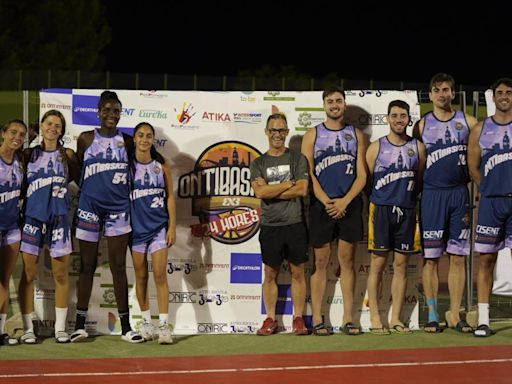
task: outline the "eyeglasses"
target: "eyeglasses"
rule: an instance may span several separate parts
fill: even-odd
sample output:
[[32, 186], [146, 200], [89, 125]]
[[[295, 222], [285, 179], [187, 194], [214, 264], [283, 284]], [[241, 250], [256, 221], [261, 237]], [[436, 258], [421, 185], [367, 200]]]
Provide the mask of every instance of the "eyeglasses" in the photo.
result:
[[288, 133], [289, 129], [288, 128], [276, 129], [270, 128], [272, 129], [267, 129], [267, 132], [271, 135], [275, 134], [277, 133], [281, 135], [284, 134]]

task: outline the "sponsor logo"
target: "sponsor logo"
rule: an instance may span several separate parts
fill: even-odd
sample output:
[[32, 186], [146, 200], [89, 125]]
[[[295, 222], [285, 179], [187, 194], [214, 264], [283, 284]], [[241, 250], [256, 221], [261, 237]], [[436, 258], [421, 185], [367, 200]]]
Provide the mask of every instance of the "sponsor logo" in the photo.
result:
[[202, 121], [205, 122], [231, 122], [231, 119], [228, 113], [220, 112], [212, 112], [204, 111], [202, 117]]
[[121, 332], [121, 325], [120, 320], [114, 313], [110, 312], [108, 312], [108, 329], [109, 329], [111, 333], [117, 333]]
[[254, 333], [259, 327], [258, 328], [258, 323], [254, 322], [248, 322], [242, 321], [240, 322], [231, 322], [229, 326], [231, 334], [232, 333]]
[[237, 283], [248, 284], [261, 284], [262, 280], [262, 265], [261, 254], [247, 253], [231, 253], [231, 264], [230, 283], [237, 284]]
[[253, 124], [257, 124], [261, 123], [262, 119], [262, 113], [244, 113], [246, 112], [236, 113], [237, 112], [233, 113], [233, 122], [238, 123]]
[[199, 298], [197, 302], [200, 305], [214, 304], [218, 306], [219, 306], [229, 301], [229, 299], [226, 291], [215, 291], [201, 290], [203, 291], [199, 291]]
[[80, 125], [99, 126], [100, 123], [98, 115], [98, 109], [97, 107], [99, 99], [99, 96], [79, 95], [72, 95], [72, 123], [75, 124]]
[[154, 110], [145, 109], [141, 110], [140, 110], [138, 115], [140, 118], [149, 119], [167, 119], [167, 113], [163, 111], [158, 110]]
[[113, 285], [111, 284], [101, 284], [100, 287], [104, 289], [102, 296], [103, 302], [104, 303], [100, 303], [100, 307], [103, 308], [117, 308], [117, 306]]
[[71, 105], [63, 104], [58, 104], [41, 102], [40, 107], [43, 110], [47, 109], [66, 110], [70, 110], [72, 109]]
[[213, 333], [226, 333], [230, 332], [230, 329], [227, 323], [198, 323], [197, 326], [197, 332], [200, 333], [204, 333], [208, 334]]
[[170, 291], [172, 292], [169, 292], [169, 303], [196, 303], [197, 301], [197, 293], [193, 291], [189, 292]]
[[199, 217], [200, 224], [192, 226], [192, 233], [197, 236], [209, 235], [216, 241], [226, 244], [240, 244], [251, 238], [259, 230], [261, 213], [260, 200], [254, 196], [254, 192], [250, 183], [250, 163], [261, 155], [257, 149], [245, 143], [236, 141], [226, 141], [214, 144], [203, 151], [199, 157], [192, 172], [182, 175], [178, 182], [178, 195], [182, 198], [192, 198], [192, 215]]
[[151, 91], [139, 92], [139, 96], [146, 98], [157, 99], [161, 99], [169, 97], [167, 96], [169, 95], [158, 93], [157, 91], [153, 90]]
[[196, 114], [193, 105], [184, 101], [182, 105], [181, 109], [174, 108], [177, 124], [171, 124], [171, 128], [190, 129], [196, 129], [200, 126], [195, 126], [190, 124], [190, 122]]
[[[280, 315], [284, 314], [289, 315], [293, 314], [293, 305], [291, 295], [291, 284], [283, 285], [278, 284], [278, 296], [276, 306], [276, 314]], [[267, 314], [265, 306], [263, 299], [261, 302], [261, 314]]]

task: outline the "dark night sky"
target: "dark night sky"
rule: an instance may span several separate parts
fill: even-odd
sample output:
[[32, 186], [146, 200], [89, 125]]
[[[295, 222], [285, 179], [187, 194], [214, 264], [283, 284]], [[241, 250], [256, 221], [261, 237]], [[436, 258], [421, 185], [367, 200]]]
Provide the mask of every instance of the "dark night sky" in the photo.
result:
[[453, 6], [435, 7], [435, 1], [424, 5], [417, 1], [411, 1], [409, 7], [377, 8], [365, 2], [339, 1], [323, 2], [313, 1], [300, 5], [298, 1], [286, 5], [256, 1], [239, 1], [237, 7], [228, 9], [220, 2], [199, 6], [197, 2], [156, 1], [148, 0], [133, 4], [113, 0], [107, 2], [107, 14], [112, 30], [112, 41], [105, 51], [108, 71], [213, 75], [232, 75], [243, 69], [256, 69], [267, 63], [274, 66], [291, 65], [304, 74], [319, 77], [335, 72], [341, 77], [353, 79], [399, 80], [425, 82], [435, 73], [443, 71], [454, 75], [457, 83], [488, 85], [500, 76], [512, 76], [512, 66], [507, 58], [510, 54], [510, 29], [502, 15], [511, 12], [493, 5], [488, 8], [481, 7], [473, 12]]

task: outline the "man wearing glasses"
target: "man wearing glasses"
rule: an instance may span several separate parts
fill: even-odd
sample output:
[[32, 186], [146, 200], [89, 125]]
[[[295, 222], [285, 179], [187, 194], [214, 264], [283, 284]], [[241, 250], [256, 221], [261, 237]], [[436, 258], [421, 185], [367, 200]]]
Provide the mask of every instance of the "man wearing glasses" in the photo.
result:
[[307, 232], [303, 218], [302, 199], [308, 192], [308, 179], [307, 160], [303, 155], [285, 147], [285, 140], [289, 132], [285, 114], [276, 113], [269, 116], [265, 130], [269, 144], [269, 150], [250, 164], [251, 177], [251, 184], [257, 197], [261, 199], [262, 213], [262, 223], [260, 230], [259, 238], [265, 273], [263, 285], [263, 295], [267, 316], [257, 334], [262, 336], [273, 335], [278, 329], [278, 323], [276, 319], [276, 306], [278, 298], [277, 278], [284, 258], [288, 260], [292, 276], [292, 297], [294, 309], [293, 332], [297, 335], [307, 335], [308, 331], [306, 327], [302, 316], [305, 302], [306, 288], [304, 269], [304, 264], [308, 259], [307, 250], [308, 246]]

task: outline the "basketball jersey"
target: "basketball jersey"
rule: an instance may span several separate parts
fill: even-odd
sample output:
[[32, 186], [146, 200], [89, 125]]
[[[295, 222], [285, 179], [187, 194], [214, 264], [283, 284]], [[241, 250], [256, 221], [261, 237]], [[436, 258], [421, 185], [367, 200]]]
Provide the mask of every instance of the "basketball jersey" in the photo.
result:
[[49, 222], [54, 216], [68, 215], [70, 206], [68, 190], [68, 183], [63, 162], [62, 154], [61, 150], [45, 151], [40, 146], [36, 146], [32, 151], [27, 167], [27, 185], [25, 215], [43, 222]]
[[148, 163], [142, 163], [135, 161], [135, 173], [133, 183], [133, 189], [131, 193], [131, 205], [132, 209], [131, 214], [134, 244], [142, 243], [151, 240], [154, 235], [167, 225], [169, 218], [167, 209], [165, 183], [162, 164], [155, 160], [153, 160]]
[[469, 128], [463, 111], [457, 111], [453, 117], [447, 121], [441, 121], [436, 118], [432, 112], [429, 113], [424, 116], [424, 126], [422, 135], [422, 139], [426, 147], [427, 154], [426, 167], [424, 177], [424, 188], [449, 188], [467, 184], [469, 181], [469, 173], [467, 165], [467, 147], [469, 132]]
[[379, 151], [375, 163], [374, 170], [373, 187], [370, 197], [370, 201], [377, 205], [383, 205], [396, 206], [406, 208], [414, 208], [416, 204], [417, 191], [416, 184], [416, 179], [419, 163], [419, 158], [417, 140], [408, 136], [408, 142], [400, 146], [395, 145], [389, 142], [387, 136], [379, 138]]
[[352, 125], [346, 125], [342, 130], [332, 130], [326, 127], [323, 122], [315, 127], [316, 131], [316, 137], [314, 147], [314, 173], [325, 193], [331, 198], [343, 197], [350, 189], [356, 177], [356, 164], [358, 145], [355, 129]]
[[481, 159], [480, 168], [481, 176], [480, 191], [482, 195], [487, 197], [496, 196], [512, 196], [512, 152], [510, 144], [510, 140], [512, 136], [512, 122], [505, 124], [500, 124], [494, 121], [492, 117], [489, 117], [484, 120], [480, 136], [479, 142], [481, 150]]
[[23, 177], [23, 170], [16, 154], [15, 153], [12, 163], [8, 164], [0, 157], [0, 231], [3, 231], [18, 228], [19, 211], [21, 188]]
[[99, 206], [108, 211], [113, 212], [129, 211], [129, 204], [130, 188], [128, 182], [128, 157], [123, 136], [119, 131], [114, 137], [104, 137], [99, 134], [99, 130], [94, 130], [94, 139], [92, 143], [86, 150], [84, 154], [81, 182], [81, 196], [84, 196], [93, 201]]

